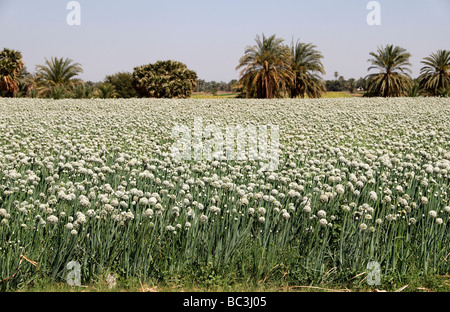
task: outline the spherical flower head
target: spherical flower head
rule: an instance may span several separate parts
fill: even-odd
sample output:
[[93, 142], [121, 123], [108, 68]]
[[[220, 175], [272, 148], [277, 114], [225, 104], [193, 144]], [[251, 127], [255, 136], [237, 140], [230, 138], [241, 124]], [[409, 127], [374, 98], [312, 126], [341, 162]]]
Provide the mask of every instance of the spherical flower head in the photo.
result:
[[149, 205], [154, 206], [158, 203], [158, 202], [157, 198], [156, 198], [152, 196], [152, 197], [149, 198], [148, 203]]
[[134, 214], [130, 211], [129, 211], [125, 213], [124, 216], [125, 220], [133, 220], [134, 218]]
[[344, 194], [345, 190], [345, 189], [342, 185], [338, 185], [337, 187], [336, 185], [336, 193], [338, 193], [340, 195]]
[[427, 204], [428, 202], [428, 198], [423, 196], [421, 198], [421, 203], [423, 204]]
[[86, 216], [81, 212], [77, 212], [76, 214], [77, 218], [76, 221], [80, 224], [84, 224], [86, 221]]
[[289, 203], [288, 208], [291, 212], [294, 212], [296, 209], [294, 204], [293, 203]]
[[208, 222], [208, 217], [206, 215], [202, 214], [200, 217], [200, 221], [205, 223]]
[[189, 229], [191, 227], [191, 223], [190, 222], [186, 222], [185, 225], [185, 229]]
[[213, 205], [212, 207], [211, 205], [209, 209], [211, 213], [216, 213], [216, 214], [220, 212], [222, 210], [218, 207]]
[[144, 217], [151, 218], [153, 216], [154, 212], [152, 209], [147, 209], [146, 211], [145, 209], [144, 216]]
[[323, 210], [319, 210], [317, 213], [317, 217], [321, 218], [325, 218], [326, 216], [326, 212]]
[[47, 222], [50, 224], [56, 224], [58, 222], [58, 218], [56, 216], [52, 215], [47, 218]]
[[378, 198], [377, 193], [373, 191], [369, 192], [369, 197], [372, 201], [376, 201]]
[[290, 218], [290, 214], [288, 212], [284, 212], [282, 215], [283, 218], [285, 219], [289, 219]]
[[359, 226], [360, 230], [364, 231], [365, 230], [367, 229], [367, 225], [365, 223], [361, 223]]
[[249, 214], [252, 215], [255, 213], [255, 209], [253, 208], [249, 208], [248, 211]]
[[65, 225], [66, 229], [72, 230], [73, 228], [73, 224], [69, 222], [70, 223], [68, 223]]
[[381, 225], [383, 223], [382, 219], [378, 219], [375, 221], [377, 225]]
[[326, 219], [323, 218], [319, 220], [319, 224], [323, 227], [327, 226], [328, 223]]
[[258, 207], [258, 212], [260, 215], [264, 215], [266, 213], [266, 209], [264, 207], [260, 207], [259, 209]]
[[113, 206], [109, 204], [105, 204], [104, 206], [104, 210], [108, 213], [112, 213], [114, 211], [114, 207]]
[[320, 202], [325, 203], [327, 203], [329, 199], [327, 195], [325, 194], [321, 194], [319, 198]]
[[264, 223], [265, 222], [265, 218], [261, 216], [261, 218], [260, 216], [258, 220], [260, 223]]
[[305, 213], [310, 213], [311, 211], [311, 207], [308, 205], [304, 207], [303, 210]]
[[450, 206], [446, 206], [444, 209], [445, 212], [450, 213]]
[[143, 206], [147, 206], [149, 202], [147, 198], [145, 197], [143, 197], [139, 199], [139, 205]]
[[0, 211], [0, 217], [6, 217], [7, 213], [8, 214], [6, 210], [6, 209], [1, 208]]
[[91, 204], [88, 198], [89, 197], [83, 196], [85, 195], [80, 195], [78, 199], [79, 199], [80, 205], [84, 207], [89, 207]]
[[443, 219], [441, 218], [437, 218], [436, 221], [437, 224], [440, 225], [443, 223]]
[[87, 211], [86, 214], [88, 217], [95, 217], [96, 213], [94, 210], [91, 209]]
[[170, 226], [166, 226], [166, 229], [169, 231], [175, 231], [175, 227], [168, 225]]
[[249, 202], [247, 198], [245, 197], [243, 197], [239, 199], [239, 204], [243, 206], [245, 206], [249, 204]]
[[428, 214], [431, 218], [436, 218], [437, 214], [437, 212], [433, 210], [430, 210]]
[[73, 235], [77, 235], [79, 233], [74, 229], [72, 230], [71, 231], [72, 236]]

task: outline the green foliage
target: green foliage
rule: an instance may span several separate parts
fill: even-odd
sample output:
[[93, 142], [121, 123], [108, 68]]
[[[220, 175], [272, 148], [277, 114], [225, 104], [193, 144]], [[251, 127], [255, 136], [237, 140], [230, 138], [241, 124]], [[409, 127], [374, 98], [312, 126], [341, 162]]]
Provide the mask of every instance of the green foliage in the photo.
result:
[[72, 89], [71, 97], [77, 99], [88, 99], [93, 97], [94, 95], [94, 90], [95, 90], [93, 86], [86, 83], [80, 83], [73, 86]]
[[441, 91], [440, 96], [445, 97], [450, 97], [450, 86], [447, 87], [447, 88]]
[[132, 98], [137, 97], [137, 93], [133, 85], [132, 73], [126, 72], [119, 72], [112, 75], [106, 76], [104, 82], [112, 85], [115, 91], [118, 98]]
[[133, 80], [133, 84], [137, 92], [140, 97], [167, 98], [187, 98], [191, 96], [192, 92], [196, 85], [197, 75], [194, 71], [188, 69], [186, 65], [180, 62], [170, 60], [166, 61], [159, 61], [154, 64], [143, 65], [135, 68], [132, 76]]
[[378, 48], [377, 53], [371, 51], [370, 55], [374, 58], [367, 60], [373, 65], [368, 68], [368, 70], [377, 69], [379, 72], [367, 76], [367, 96], [396, 97], [407, 95], [411, 83], [411, 79], [408, 73], [411, 73], [409, 59], [412, 55], [399, 46], [387, 45], [387, 46]]
[[421, 74], [418, 79], [419, 79], [419, 83], [425, 94], [432, 96], [445, 96], [447, 90], [450, 86], [450, 51], [443, 50], [439, 50], [435, 53], [433, 53], [429, 56], [424, 58], [424, 60], [420, 62], [427, 65], [421, 68]]
[[263, 33], [262, 39], [257, 35], [256, 40], [256, 45], [246, 47], [244, 56], [240, 57], [239, 64], [235, 70], [241, 69], [239, 84], [245, 90], [247, 97], [266, 98], [282, 97], [286, 94], [287, 87], [293, 83], [295, 75], [291, 67], [291, 53], [289, 48], [282, 44], [284, 40], [273, 35], [267, 38]]
[[22, 60], [22, 56], [21, 52], [5, 48], [0, 53], [0, 95], [7, 97], [14, 97], [19, 91], [18, 83], [18, 79], [22, 70], [24, 66], [24, 62]]
[[236, 69], [243, 69], [240, 73], [240, 79], [237, 88], [242, 88], [247, 97], [265, 98], [284, 97], [317, 98], [323, 96], [326, 90], [324, 81], [319, 74], [326, 74], [321, 60], [323, 56], [312, 43], [295, 42], [289, 47], [283, 44], [283, 39], [278, 38], [274, 35], [267, 38], [263, 33], [262, 40], [258, 35], [255, 40], [257, 45], [246, 47], [245, 54], [240, 60]]
[[292, 82], [289, 86], [289, 92], [291, 98], [299, 97], [303, 98], [306, 96], [310, 98], [318, 98], [322, 96], [326, 90], [324, 81], [318, 74], [326, 74], [321, 60], [323, 57], [321, 53], [316, 49], [316, 46], [311, 43], [303, 43], [298, 41], [295, 45], [292, 42], [291, 49], [291, 67], [295, 76]]
[[408, 93], [408, 96], [411, 97], [417, 97], [421, 95], [423, 91], [421, 86], [419, 82], [415, 80], [411, 83]]
[[194, 90], [194, 92], [204, 92], [213, 93], [213, 91], [218, 92], [220, 91], [225, 92], [238, 92], [238, 87], [237, 89], [238, 80], [234, 79], [227, 83], [222, 81], [218, 82], [214, 81], [206, 81], [202, 79], [198, 79], [197, 84]]
[[50, 88], [48, 93], [48, 97], [56, 100], [66, 98], [68, 94], [67, 90], [62, 86], [60, 85], [55, 85]]
[[325, 84], [326, 90], [332, 92], [336, 92], [345, 91], [346, 89], [345, 80], [341, 79], [339, 80], [326, 80]]
[[116, 91], [114, 87], [111, 83], [100, 83], [97, 88], [96, 93], [98, 97], [104, 99], [117, 97], [117, 95]]
[[56, 85], [67, 86], [75, 82], [74, 77], [83, 72], [81, 65], [78, 63], [73, 63], [72, 59], [66, 58], [67, 59], [52, 57], [51, 60], [46, 59], [45, 65], [37, 65], [36, 67], [37, 75], [42, 79], [44, 84], [48, 86], [54, 86]]
[[354, 78], [350, 78], [347, 82], [347, 88], [350, 93], [354, 93], [356, 88], [356, 82]]

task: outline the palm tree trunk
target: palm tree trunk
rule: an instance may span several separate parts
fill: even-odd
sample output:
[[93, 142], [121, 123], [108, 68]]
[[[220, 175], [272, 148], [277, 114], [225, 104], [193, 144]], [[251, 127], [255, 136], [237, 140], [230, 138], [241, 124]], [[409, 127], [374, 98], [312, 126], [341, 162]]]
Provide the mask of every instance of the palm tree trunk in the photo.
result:
[[265, 75], [265, 81], [266, 97], [268, 99], [270, 99], [269, 89], [270, 89], [269, 87], [267, 75]]

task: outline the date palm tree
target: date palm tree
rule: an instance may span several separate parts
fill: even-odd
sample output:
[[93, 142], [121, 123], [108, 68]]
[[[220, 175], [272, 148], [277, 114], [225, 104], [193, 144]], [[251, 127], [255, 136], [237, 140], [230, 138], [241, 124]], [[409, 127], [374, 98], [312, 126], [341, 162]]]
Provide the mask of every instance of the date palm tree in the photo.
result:
[[427, 95], [436, 96], [442, 95], [443, 91], [447, 89], [450, 85], [450, 51], [444, 50], [439, 50], [435, 53], [432, 53], [430, 56], [426, 57], [420, 62], [426, 65], [421, 68], [421, 74], [419, 77], [419, 83], [422, 88]]
[[73, 63], [72, 59], [66, 58], [67, 59], [52, 57], [49, 61], [47, 58], [44, 65], [36, 65], [36, 71], [38, 75], [44, 82], [50, 86], [54, 86], [58, 85], [63, 86], [68, 86], [74, 83], [79, 82], [79, 80], [73, 78], [84, 71], [79, 63]]
[[132, 76], [132, 82], [135, 89], [140, 97], [169, 98], [189, 98], [195, 88], [198, 77], [196, 72], [190, 69], [184, 64], [178, 61], [170, 60], [165, 61], [158, 61], [153, 64], [149, 64], [135, 67]]
[[22, 60], [22, 56], [21, 52], [15, 50], [4, 48], [4, 50], [0, 52], [0, 93], [2, 90], [5, 96], [10, 97], [14, 97], [18, 93], [19, 89], [18, 83], [18, 79], [22, 70], [24, 66], [24, 62]]
[[411, 73], [409, 59], [412, 56], [405, 49], [397, 46], [387, 45], [388, 46], [378, 48], [377, 53], [371, 51], [370, 55], [374, 58], [367, 60], [373, 65], [368, 68], [368, 71], [376, 69], [380, 72], [371, 74], [367, 76], [367, 82], [368, 96], [396, 97], [406, 95], [410, 87], [412, 80], [409, 74]]
[[100, 83], [97, 87], [96, 91], [96, 95], [100, 98], [104, 99], [113, 98], [117, 96], [117, 94], [114, 87], [111, 83], [103, 82], [105, 83]]
[[247, 97], [268, 98], [268, 99], [281, 96], [286, 91], [286, 87], [294, 80], [294, 74], [291, 68], [290, 61], [290, 49], [282, 44], [283, 39], [278, 38], [274, 35], [267, 37], [263, 34], [261, 39], [258, 34], [256, 38], [256, 45], [246, 47], [244, 56], [240, 58], [236, 71], [242, 68], [240, 75], [239, 86], [245, 88], [247, 93]]
[[324, 80], [318, 74], [325, 74], [324, 66], [321, 61], [323, 57], [321, 53], [316, 48], [316, 46], [311, 43], [305, 43], [297, 41], [295, 45], [291, 43], [291, 67], [294, 74], [294, 78], [289, 89], [291, 98], [299, 97], [303, 98], [307, 96], [311, 98], [320, 98], [326, 91]]

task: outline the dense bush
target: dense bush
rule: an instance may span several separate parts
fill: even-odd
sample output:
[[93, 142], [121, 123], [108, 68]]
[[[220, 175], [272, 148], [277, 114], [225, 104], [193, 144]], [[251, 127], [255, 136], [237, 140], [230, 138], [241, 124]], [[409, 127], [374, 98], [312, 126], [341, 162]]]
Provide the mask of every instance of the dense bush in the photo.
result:
[[137, 92], [140, 97], [169, 98], [189, 98], [196, 85], [197, 75], [194, 71], [189, 70], [185, 64], [175, 61], [169, 60], [167, 61], [159, 61], [154, 64], [145, 65], [134, 68], [133, 76], [133, 83]]

